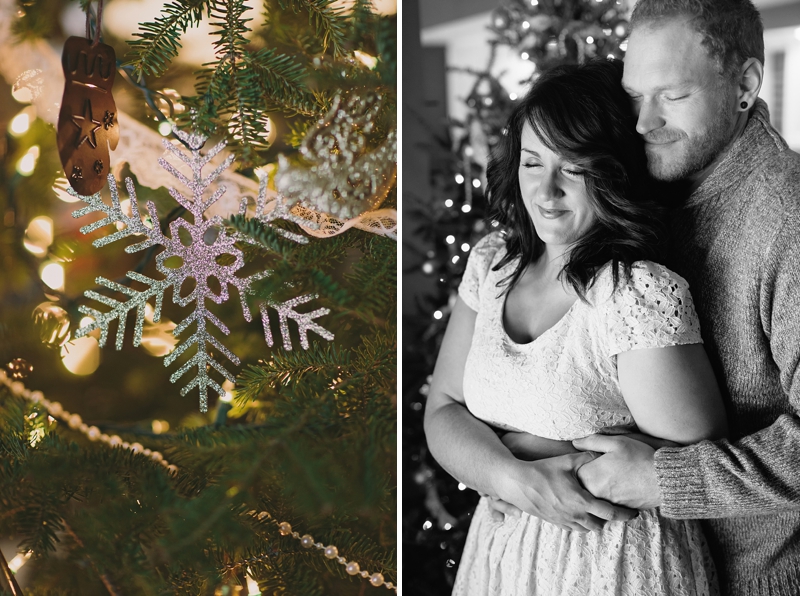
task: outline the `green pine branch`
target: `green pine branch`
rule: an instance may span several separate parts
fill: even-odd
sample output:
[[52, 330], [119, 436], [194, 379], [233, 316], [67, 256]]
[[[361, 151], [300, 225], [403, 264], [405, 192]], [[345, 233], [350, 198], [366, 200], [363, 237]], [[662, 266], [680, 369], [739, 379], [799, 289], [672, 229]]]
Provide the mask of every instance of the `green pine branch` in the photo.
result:
[[332, 49], [335, 57], [345, 54], [345, 46], [348, 40], [348, 19], [343, 13], [330, 7], [334, 0], [280, 0], [279, 4], [283, 10], [290, 8], [296, 12], [303, 10], [309, 14], [309, 23], [314, 26], [316, 37], [322, 42], [323, 50]]
[[140, 24], [140, 32], [133, 34], [140, 39], [127, 42], [131, 47], [130, 58], [126, 64], [134, 66], [134, 77], [145, 75], [161, 76], [165, 73], [171, 62], [177, 55], [180, 47], [180, 36], [190, 27], [197, 26], [200, 22], [207, 0], [175, 0], [162, 8], [162, 16], [158, 17], [153, 21]]

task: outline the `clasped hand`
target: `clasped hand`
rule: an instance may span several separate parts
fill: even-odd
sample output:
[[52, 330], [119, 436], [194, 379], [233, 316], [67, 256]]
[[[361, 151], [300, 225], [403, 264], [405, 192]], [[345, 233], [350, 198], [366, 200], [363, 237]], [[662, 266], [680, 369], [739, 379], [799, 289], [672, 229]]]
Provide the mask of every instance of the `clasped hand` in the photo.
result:
[[577, 474], [578, 470], [596, 457], [594, 453], [575, 453], [529, 462], [517, 460], [511, 474], [504, 475], [497, 483], [497, 498], [492, 503], [495, 515], [510, 514], [520, 510], [545, 520], [563, 529], [584, 532], [598, 530], [608, 521], [626, 521], [636, 517], [637, 511], [615, 505], [596, 498], [581, 486]]
[[[519, 461], [519, 473], [508, 479], [501, 490], [506, 496], [491, 497], [490, 508], [495, 519], [502, 520], [505, 515], [518, 515], [522, 510], [568, 530], [591, 531], [602, 528], [607, 521], [626, 521], [636, 516], [636, 509], [648, 509], [660, 505], [661, 499], [653, 464], [655, 448], [676, 445], [668, 441], [638, 434], [631, 434], [626, 436], [593, 435], [573, 442], [573, 446], [582, 452], [543, 459], [530, 463]], [[524, 459], [524, 433], [510, 433], [502, 439], [516, 457]], [[520, 435], [519, 445], [515, 444], [516, 435]]]

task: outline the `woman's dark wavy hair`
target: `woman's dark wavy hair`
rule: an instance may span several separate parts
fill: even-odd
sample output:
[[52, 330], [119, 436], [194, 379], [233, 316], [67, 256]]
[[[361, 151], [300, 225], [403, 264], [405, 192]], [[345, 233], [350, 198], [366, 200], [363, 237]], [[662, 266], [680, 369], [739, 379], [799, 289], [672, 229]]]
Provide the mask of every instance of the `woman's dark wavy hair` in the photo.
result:
[[602, 266], [611, 261], [614, 289], [619, 285], [620, 273], [629, 280], [633, 261], [656, 258], [660, 212], [651, 190], [643, 142], [635, 129], [636, 121], [629, 98], [621, 87], [622, 63], [617, 60], [595, 59], [580, 65], [558, 66], [541, 75], [510, 116], [506, 129], [487, 167], [490, 215], [506, 229], [506, 254], [494, 271], [519, 258], [518, 265], [512, 273], [497, 285], [506, 285], [506, 292], [514, 287], [529, 264], [535, 261], [544, 251], [544, 244], [537, 235], [521, 194], [518, 174], [523, 126], [527, 122], [544, 145], [582, 170], [587, 193], [596, 215], [596, 222], [573, 246], [561, 273], [583, 301]]

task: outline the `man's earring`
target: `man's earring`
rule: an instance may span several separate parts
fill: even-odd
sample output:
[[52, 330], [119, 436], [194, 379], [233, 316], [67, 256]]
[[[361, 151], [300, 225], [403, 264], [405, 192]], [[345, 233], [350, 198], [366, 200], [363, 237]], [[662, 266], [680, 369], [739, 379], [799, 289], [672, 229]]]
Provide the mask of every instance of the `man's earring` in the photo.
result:
[[748, 106], [748, 102], [744, 101], [743, 100], [740, 104], [741, 109], [746, 109]]

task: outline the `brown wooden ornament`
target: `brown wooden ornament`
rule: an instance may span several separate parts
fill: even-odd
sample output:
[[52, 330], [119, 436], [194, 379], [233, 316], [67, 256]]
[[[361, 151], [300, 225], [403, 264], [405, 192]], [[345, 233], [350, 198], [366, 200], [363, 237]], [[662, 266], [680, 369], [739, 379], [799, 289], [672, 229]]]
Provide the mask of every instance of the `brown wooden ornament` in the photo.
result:
[[105, 184], [109, 168], [110, 149], [115, 149], [119, 140], [116, 105], [112, 96], [112, 88], [116, 72], [115, 52], [111, 46], [80, 37], [71, 37], [66, 40], [62, 56], [62, 64], [66, 81], [59, 115], [57, 135], [59, 153], [67, 180], [74, 190], [85, 197], [100, 191]]

